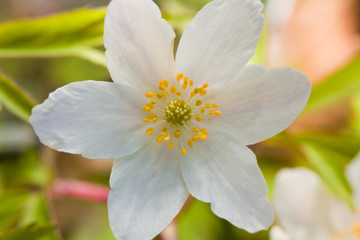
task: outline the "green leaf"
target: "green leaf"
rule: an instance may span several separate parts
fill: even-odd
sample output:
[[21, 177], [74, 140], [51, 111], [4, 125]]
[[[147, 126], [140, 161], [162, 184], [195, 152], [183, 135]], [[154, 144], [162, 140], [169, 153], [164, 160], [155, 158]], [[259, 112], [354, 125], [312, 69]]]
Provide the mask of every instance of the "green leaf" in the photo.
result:
[[105, 65], [104, 54], [98, 50], [92, 48], [89, 46], [102, 46], [103, 42], [103, 36], [104, 20], [106, 8], [100, 8], [96, 9], [83, 9], [36, 19], [0, 23], [0, 57], [14, 58], [25, 57], [55, 57], [72, 56], [81, 57], [91, 61], [96, 64]]
[[81, 45], [93, 45], [97, 46], [102, 45], [102, 39], [105, 13], [106, 9], [104, 8], [100, 8], [96, 9], [82, 9], [37, 19], [7, 22], [0, 24], [0, 52], [7, 50], [21, 51], [47, 49], [51, 49], [66, 48], [70, 46]]
[[44, 225], [40, 226], [33, 224], [27, 226], [10, 231], [0, 236], [1, 240], [18, 240], [22, 239], [31, 240], [50, 240], [54, 239], [52, 235], [54, 231], [54, 227], [50, 225]]
[[360, 71], [359, 73], [360, 65], [360, 56], [355, 59], [349, 64], [345, 67], [336, 73], [326, 79], [318, 85], [313, 87], [308, 103], [305, 109], [307, 111], [326, 106], [352, 94], [358, 93], [360, 90]]
[[27, 121], [31, 114], [31, 109], [35, 106], [35, 102], [23, 91], [21, 89], [16, 83], [6, 76], [0, 71], [0, 102], [10, 111], [19, 117]]
[[324, 148], [318, 145], [313, 143], [303, 142], [303, 150], [309, 162], [313, 168], [320, 176], [324, 181], [328, 188], [334, 192], [334, 194], [346, 203], [351, 207], [353, 207], [352, 196], [351, 190], [349, 185], [344, 174], [344, 167], [339, 166], [337, 163], [340, 162], [335, 158], [340, 158], [342, 157], [328, 149]]

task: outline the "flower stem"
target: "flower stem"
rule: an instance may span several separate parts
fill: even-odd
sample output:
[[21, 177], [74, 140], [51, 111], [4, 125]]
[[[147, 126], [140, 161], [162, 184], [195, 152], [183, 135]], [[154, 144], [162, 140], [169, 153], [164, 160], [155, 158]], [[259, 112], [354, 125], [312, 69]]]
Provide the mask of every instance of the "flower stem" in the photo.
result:
[[71, 197], [91, 201], [106, 203], [110, 189], [109, 187], [103, 185], [86, 182], [84, 181], [59, 179], [54, 182], [53, 187], [51, 191], [53, 197], [56, 198]]

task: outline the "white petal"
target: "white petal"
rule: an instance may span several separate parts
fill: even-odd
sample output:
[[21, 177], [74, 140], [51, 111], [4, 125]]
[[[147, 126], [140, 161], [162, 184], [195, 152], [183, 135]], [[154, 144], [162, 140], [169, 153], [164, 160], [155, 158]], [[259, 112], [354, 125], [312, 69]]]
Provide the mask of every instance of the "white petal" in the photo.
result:
[[254, 232], [268, 228], [272, 224], [274, 216], [272, 204], [266, 199], [267, 191], [267, 187], [262, 174], [257, 164], [256, 158], [252, 151], [246, 147], [237, 145], [234, 139], [219, 136], [216, 142], [209, 131], [208, 139], [202, 142], [195, 143], [194, 149], [189, 150], [189, 155], [182, 157], [182, 173], [186, 184], [190, 193], [201, 201], [210, 202], [212, 211], [218, 216], [227, 220], [237, 227], [242, 228], [250, 232]]
[[272, 68], [266, 71], [265, 67], [258, 65], [248, 65], [232, 81], [221, 89], [209, 89], [209, 93], [214, 92], [211, 101], [219, 105], [222, 115], [212, 122], [211, 125], [217, 125], [221, 131], [227, 131], [231, 133], [245, 145], [253, 144], [264, 140], [271, 137], [287, 128], [301, 112], [305, 106], [309, 97], [311, 86], [304, 74], [292, 68]]
[[159, 9], [152, 0], [112, 0], [108, 7], [105, 20], [104, 39], [104, 44], [106, 49], [106, 59], [109, 70], [113, 80], [116, 84], [132, 85], [144, 91], [153, 90], [159, 80], [167, 79], [176, 77], [176, 72], [173, 54], [173, 41], [175, 37], [175, 33], [171, 27], [165, 20], [161, 18], [161, 13]]
[[222, 83], [232, 78], [249, 60], [255, 51], [261, 32], [263, 24], [263, 17], [260, 13], [263, 7], [262, 3], [257, 0], [214, 0], [201, 9], [185, 30], [180, 41], [176, 57], [177, 65], [179, 72], [182, 72], [198, 83]]
[[358, 204], [360, 208], [360, 155], [358, 155], [355, 160], [354, 160], [347, 166], [346, 171], [346, 175], [353, 192], [354, 200], [357, 206]]
[[273, 226], [270, 231], [270, 240], [291, 240], [290, 236], [285, 232], [278, 226]]
[[151, 239], [163, 230], [172, 220], [177, 214], [183, 205], [189, 194], [182, 179], [180, 171], [180, 153], [173, 150], [168, 149], [166, 144], [160, 144], [154, 141], [146, 146], [146, 147], [135, 153], [122, 159], [116, 159], [112, 172], [110, 182], [112, 190], [110, 191], [108, 203], [110, 225], [117, 240], [126, 239], [136, 240]]
[[129, 89], [119, 90], [114, 83], [93, 81], [85, 81], [72, 83], [61, 88], [50, 94], [48, 99], [33, 109], [30, 121], [41, 142], [46, 145], [59, 151], [77, 154], [81, 154], [88, 158], [113, 158], [129, 154], [137, 150], [141, 147], [148, 141], [142, 121], [143, 115], [141, 106], [135, 104], [139, 102], [136, 96], [136, 92]]
[[280, 171], [277, 175], [275, 183], [275, 187], [274, 198], [275, 206], [278, 216], [279, 223], [288, 234], [295, 240], [310, 239], [317, 240], [330, 239], [330, 235], [339, 229], [343, 229], [350, 226], [351, 218], [349, 210], [343, 206], [334, 196], [329, 193], [318, 176], [314, 173], [304, 168], [297, 168], [292, 170], [286, 169]]

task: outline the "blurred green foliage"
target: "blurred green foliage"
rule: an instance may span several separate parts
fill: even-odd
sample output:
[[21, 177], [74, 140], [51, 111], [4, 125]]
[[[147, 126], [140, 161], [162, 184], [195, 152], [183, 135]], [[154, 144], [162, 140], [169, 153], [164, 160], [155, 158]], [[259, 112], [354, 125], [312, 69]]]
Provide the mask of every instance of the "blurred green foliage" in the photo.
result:
[[[59, 229], [52, 218], [52, 201], [48, 199], [47, 193], [56, 174], [51, 165], [45, 163], [47, 159], [37, 147], [33, 136], [29, 136], [21, 121], [26, 122], [35, 103], [27, 92], [36, 97], [39, 101], [56, 88], [71, 82], [89, 79], [100, 80], [109, 80], [109, 75], [106, 69], [102, 44], [103, 24], [106, 7], [95, 9], [82, 9], [54, 15], [42, 18], [0, 23], [0, 100], [0, 104], [3, 108], [0, 115], [0, 137], [7, 140], [0, 140], [0, 239], [54, 240], [61, 239], [58, 234]], [[305, 166], [317, 172], [332, 191], [347, 204], [351, 205], [351, 191], [344, 175], [344, 168], [350, 162], [360, 149], [360, 69], [360, 58], [358, 57], [318, 85], [314, 87], [308, 104], [303, 115], [318, 111], [346, 98], [351, 98], [352, 115], [348, 125], [332, 131], [306, 131], [299, 134], [282, 134], [254, 147], [259, 163], [268, 183], [271, 193], [273, 180], [278, 170], [284, 167]], [[251, 234], [236, 228], [226, 221], [217, 217], [211, 212], [209, 204], [195, 200], [177, 219], [180, 240], [214, 240], [229, 239], [264, 240], [268, 239], [268, 231]], [[165, 19], [171, 23], [179, 37], [195, 13], [210, 0], [157, 0]], [[96, 215], [88, 219], [86, 214], [82, 219], [86, 224], [72, 228], [63, 234], [65, 239], [73, 240], [92, 239], [114, 239], [108, 226], [106, 208], [91, 205], [90, 209], [96, 209]], [[265, 64], [266, 40], [267, 31], [264, 31], [255, 54], [250, 63]], [[101, 179], [108, 179], [108, 174]], [[14, 79], [6, 76], [11, 75]]]

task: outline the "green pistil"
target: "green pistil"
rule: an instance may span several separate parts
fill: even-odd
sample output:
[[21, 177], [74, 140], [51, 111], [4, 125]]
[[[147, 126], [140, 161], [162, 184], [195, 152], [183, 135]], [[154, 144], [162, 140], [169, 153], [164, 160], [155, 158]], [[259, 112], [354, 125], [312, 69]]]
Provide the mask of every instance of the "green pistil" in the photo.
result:
[[167, 122], [177, 125], [183, 126], [187, 121], [191, 120], [192, 116], [191, 110], [191, 106], [187, 104], [185, 100], [172, 100], [171, 102], [167, 104], [167, 106], [165, 110], [166, 114], [166, 118]]

